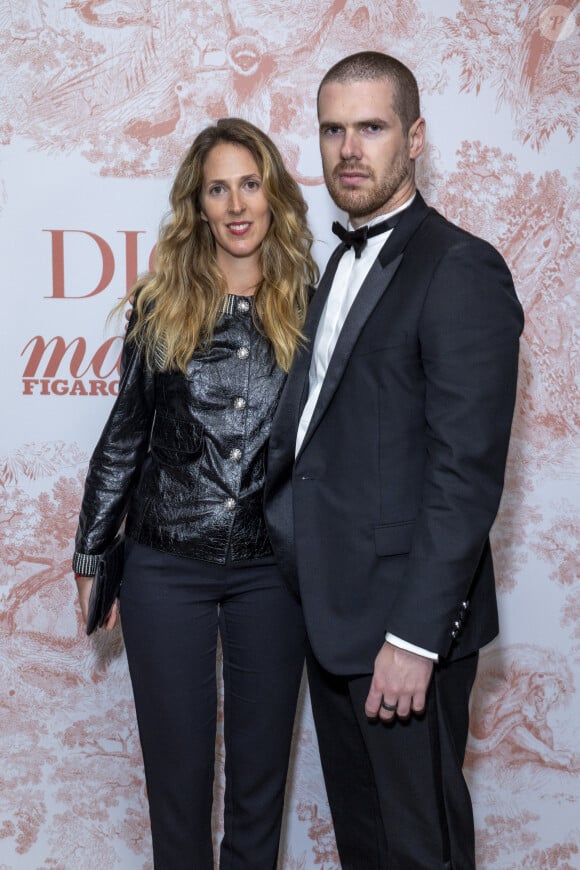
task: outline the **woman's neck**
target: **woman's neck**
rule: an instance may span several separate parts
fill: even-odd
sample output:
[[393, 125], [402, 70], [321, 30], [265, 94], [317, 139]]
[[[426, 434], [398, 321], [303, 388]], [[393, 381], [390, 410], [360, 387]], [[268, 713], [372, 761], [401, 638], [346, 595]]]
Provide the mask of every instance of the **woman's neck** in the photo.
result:
[[262, 275], [259, 262], [255, 261], [246, 263], [241, 259], [233, 262], [223, 263], [219, 263], [221, 269], [223, 273], [229, 293], [241, 296], [253, 296], [262, 280]]
[[228, 293], [233, 295], [242, 296], [246, 296], [246, 297], [254, 295], [262, 279], [260, 277], [254, 284], [247, 286], [241, 286], [228, 284]]

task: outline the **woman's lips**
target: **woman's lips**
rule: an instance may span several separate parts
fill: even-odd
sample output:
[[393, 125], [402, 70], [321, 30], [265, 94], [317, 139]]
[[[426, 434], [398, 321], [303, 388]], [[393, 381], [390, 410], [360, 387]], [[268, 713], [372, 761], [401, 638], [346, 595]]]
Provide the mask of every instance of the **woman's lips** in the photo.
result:
[[227, 225], [229, 230], [233, 235], [240, 236], [244, 235], [250, 228], [251, 224], [250, 222], [241, 222], [237, 223], [231, 223]]

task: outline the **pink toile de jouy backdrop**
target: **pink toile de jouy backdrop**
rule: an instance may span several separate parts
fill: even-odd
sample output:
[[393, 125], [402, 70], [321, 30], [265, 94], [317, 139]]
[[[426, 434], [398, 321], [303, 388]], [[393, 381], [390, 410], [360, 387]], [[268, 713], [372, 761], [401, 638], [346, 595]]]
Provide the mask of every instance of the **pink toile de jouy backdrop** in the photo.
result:
[[[480, 870], [580, 869], [580, 550], [578, 536], [580, 464], [578, 233], [579, 220], [578, 117], [580, 90], [578, 10], [573, 0], [552, 4], [538, 0], [190, 0], [0, 0], [0, 262], [2, 267], [0, 485], [0, 870], [133, 870], [152, 867], [140, 751], [121, 635], [86, 639], [79, 621], [69, 564], [86, 462], [115, 395], [122, 325], [106, 323], [107, 312], [148, 263], [174, 170], [198, 129], [221, 115], [243, 115], [271, 133], [306, 195], [321, 267], [334, 246], [329, 228], [335, 213], [322, 184], [317, 144], [315, 90], [323, 72], [343, 55], [370, 47], [402, 58], [418, 74], [430, 142], [419, 168], [420, 186], [427, 199], [452, 219], [497, 244], [512, 268], [527, 320], [522, 346], [520, 386], [504, 498], [493, 533], [503, 633], [483, 654], [476, 686], [466, 769], [475, 802], [478, 861]], [[281, 863], [283, 870], [339, 869], [306, 689], [297, 718]], [[215, 837], [220, 839], [222, 777], [216, 779]]]

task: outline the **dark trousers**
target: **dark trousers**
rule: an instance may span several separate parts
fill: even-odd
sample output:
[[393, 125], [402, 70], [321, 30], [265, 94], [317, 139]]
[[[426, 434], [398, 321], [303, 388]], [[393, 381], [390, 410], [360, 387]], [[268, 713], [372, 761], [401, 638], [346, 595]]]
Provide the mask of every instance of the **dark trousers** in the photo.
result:
[[343, 870], [475, 870], [472, 804], [462, 770], [468, 731], [468, 702], [477, 667], [477, 654], [435, 667], [424, 715], [386, 725], [366, 718], [364, 707], [372, 676], [342, 677], [333, 675], [324, 670], [309, 650], [307, 657], [310, 692], [326, 786]]
[[275, 870], [277, 859], [285, 786], [295, 711], [304, 659], [305, 634], [300, 605], [291, 597], [274, 564], [234, 568], [165, 554], [129, 541], [120, 602], [123, 631], [134, 695], [145, 768], [156, 870], [213, 870], [212, 829], [213, 784], [217, 710], [216, 673], [216, 647], [219, 628], [223, 654], [225, 764], [224, 833], [220, 854], [220, 870]]

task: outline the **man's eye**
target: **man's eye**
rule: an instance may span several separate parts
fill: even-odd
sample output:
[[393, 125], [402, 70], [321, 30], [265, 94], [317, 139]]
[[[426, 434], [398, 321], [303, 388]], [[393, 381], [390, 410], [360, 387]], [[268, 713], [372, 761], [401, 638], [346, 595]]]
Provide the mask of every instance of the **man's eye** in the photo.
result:
[[327, 127], [322, 129], [322, 135], [330, 137], [336, 135], [340, 133], [342, 128], [335, 126]]

